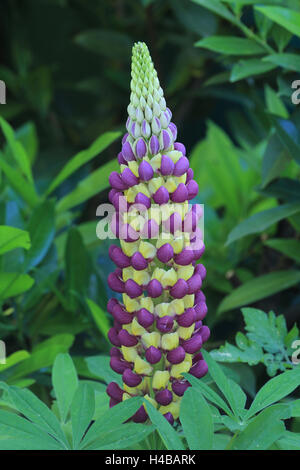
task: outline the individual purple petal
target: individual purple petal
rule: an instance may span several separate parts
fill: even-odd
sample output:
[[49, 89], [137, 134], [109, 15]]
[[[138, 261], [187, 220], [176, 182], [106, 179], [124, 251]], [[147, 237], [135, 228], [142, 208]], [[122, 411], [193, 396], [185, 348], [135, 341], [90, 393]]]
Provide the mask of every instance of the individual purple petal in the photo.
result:
[[153, 238], [157, 238], [157, 237], [159, 233], [159, 226], [155, 220], [153, 219], [149, 219], [151, 220], [146, 221], [142, 229], [141, 233], [144, 237], [149, 239]]
[[184, 380], [182, 381], [173, 381], [172, 384], [172, 389], [174, 393], [178, 396], [183, 396], [185, 392], [190, 386], [189, 382], [188, 382]]
[[161, 186], [152, 196], [155, 203], [160, 205], [165, 204], [169, 201], [169, 193], [167, 189], [163, 186]]
[[187, 187], [188, 195], [188, 200], [190, 200], [194, 198], [198, 193], [198, 185], [196, 181], [194, 180], [190, 180], [187, 184], [186, 189]]
[[186, 154], [186, 149], [184, 145], [185, 144], [183, 144], [179, 142], [175, 142], [174, 145], [174, 149], [181, 152], [185, 157]]
[[120, 268], [125, 268], [130, 266], [131, 262], [130, 263], [130, 258], [124, 254], [121, 248], [116, 246], [114, 250], [111, 252], [110, 257], [113, 262]]
[[185, 358], [186, 353], [185, 352], [184, 348], [182, 346], [178, 346], [178, 347], [170, 351], [168, 351], [167, 356], [167, 360], [172, 364], [178, 364], [182, 362]]
[[173, 140], [175, 141], [177, 137], [177, 126], [172, 122], [171, 122], [168, 127], [170, 129], [173, 136]]
[[161, 173], [163, 176], [172, 175], [175, 166], [174, 163], [171, 158], [166, 155], [162, 155], [161, 160], [161, 165], [160, 169]]
[[127, 161], [131, 161], [135, 160], [135, 156], [132, 149], [131, 144], [127, 141], [123, 144], [122, 149], [122, 154], [125, 160]]
[[137, 157], [137, 158], [141, 159], [146, 155], [147, 151], [147, 146], [143, 138], [140, 138], [137, 142], [135, 148], [135, 153]]
[[128, 136], [129, 136], [128, 132], [126, 133], [125, 133], [123, 137], [121, 142], [122, 144], [123, 146], [127, 140]]
[[109, 403], [109, 408], [111, 408], [118, 404], [119, 403], [121, 402], [112, 398], [110, 398]]
[[155, 398], [156, 402], [163, 406], [165, 406], [169, 405], [172, 401], [173, 396], [171, 391], [167, 389], [166, 389], [158, 391], [155, 395]]
[[140, 207], [139, 210], [142, 211], [142, 209], [149, 209], [151, 206], [151, 199], [144, 194], [140, 192], [136, 195], [135, 200], [135, 204], [137, 204], [145, 207]]
[[201, 248], [197, 249], [193, 249], [194, 255], [194, 260], [196, 260], [200, 259], [203, 254], [205, 250], [205, 246], [203, 242], [201, 244]]
[[204, 301], [200, 301], [202, 302], [197, 303], [194, 308], [195, 308], [196, 316], [196, 320], [199, 321], [204, 319], [207, 313], [207, 306], [205, 302]]
[[152, 279], [149, 283], [147, 288], [148, 294], [151, 298], [155, 298], [159, 297], [162, 293], [163, 292], [163, 288], [160, 282], [156, 279]]
[[186, 181], [186, 185], [189, 181], [193, 180], [194, 174], [194, 170], [193, 172], [192, 168], [189, 168], [187, 171]]
[[195, 274], [199, 274], [200, 275], [202, 280], [205, 279], [206, 275], [206, 269], [204, 265], [199, 263], [198, 265], [197, 263], [195, 270]]
[[138, 423], [143, 423], [147, 420], [148, 416], [145, 409], [144, 405], [142, 405], [136, 412], [133, 416], [132, 418], [133, 422]]
[[207, 341], [209, 339], [210, 335], [210, 328], [209, 330], [208, 326], [204, 325], [201, 329], [200, 332], [202, 339], [203, 343]]
[[139, 182], [138, 178], [137, 178], [131, 170], [128, 167], [124, 169], [121, 175], [122, 181], [129, 187], [131, 187], [137, 185]]
[[131, 258], [131, 263], [132, 267], [136, 270], [143, 270], [147, 268], [148, 264], [148, 263], [141, 253], [140, 252], [136, 252]]
[[193, 294], [196, 292], [201, 289], [202, 284], [202, 280], [200, 274], [195, 274], [187, 281], [188, 287], [188, 294]]
[[110, 350], [110, 356], [113, 357], [113, 356], [118, 358], [122, 358], [122, 354], [119, 348], [117, 347], [112, 347]]
[[200, 378], [204, 376], [208, 372], [208, 368], [207, 364], [204, 360], [200, 360], [192, 366], [189, 372], [194, 376], [197, 378]]
[[127, 162], [124, 158], [122, 152], [119, 152], [118, 157], [117, 155], [118, 162], [121, 166], [122, 164], [125, 165], [127, 164]]
[[111, 343], [112, 344], [117, 347], [120, 347], [121, 345], [121, 343], [118, 337], [118, 333], [115, 327], [112, 327], [108, 332], [108, 338]]
[[182, 252], [174, 256], [174, 259], [175, 263], [180, 265], [185, 266], [190, 265], [194, 258], [194, 255], [193, 250], [189, 249], [190, 248], [185, 248]]
[[168, 412], [163, 415], [170, 424], [172, 425], [174, 424], [174, 420], [173, 416], [171, 412]]
[[109, 182], [111, 186], [115, 189], [122, 191], [128, 188], [127, 184], [122, 180], [119, 174], [115, 171], [114, 171], [110, 174], [109, 178]]
[[116, 382], [110, 382], [107, 387], [106, 390], [108, 396], [120, 402], [122, 399], [124, 391], [122, 390]]
[[174, 212], [167, 220], [163, 222], [164, 229], [169, 232], [173, 234], [177, 231], [181, 229], [182, 225], [182, 220], [180, 215], [178, 212]]
[[200, 291], [196, 293], [195, 298], [195, 304], [199, 303], [200, 302], [205, 302], [206, 300], [205, 294], [201, 291]]
[[119, 279], [116, 275], [115, 273], [110, 273], [108, 277], [108, 286], [113, 290], [116, 292], [123, 293], [125, 292], [125, 287], [124, 282]]
[[162, 355], [161, 351], [153, 346], [150, 346], [146, 351], [145, 356], [146, 360], [151, 364], [155, 364], [159, 362], [161, 359]]
[[155, 155], [159, 153], [160, 147], [159, 141], [157, 137], [158, 136], [152, 135], [151, 140], [150, 138], [149, 148], [150, 154], [154, 156]]
[[183, 314], [177, 316], [177, 324], [178, 322], [179, 326], [186, 327], [190, 327], [196, 320], [196, 313], [194, 309], [195, 308], [187, 308]]
[[189, 167], [189, 163], [188, 159], [184, 156], [183, 156], [176, 162], [175, 167], [173, 173], [176, 176], [181, 176], [185, 173], [186, 173]]
[[125, 290], [127, 294], [131, 298], [136, 298], [142, 295], [143, 291], [142, 287], [137, 284], [134, 280], [130, 279], [128, 279], [125, 283]]
[[175, 298], [180, 299], [184, 297], [188, 292], [188, 287], [187, 282], [183, 279], [179, 279], [174, 285], [171, 289], [170, 292], [171, 296]]
[[173, 317], [167, 315], [156, 319], [156, 326], [159, 331], [163, 333], [167, 333], [171, 331], [173, 327], [174, 323], [174, 321]]
[[118, 303], [117, 299], [113, 298], [109, 299], [109, 300], [107, 304], [107, 310], [111, 315], [113, 311], [113, 307], [114, 309], [115, 305], [118, 305]]
[[152, 167], [148, 161], [144, 160], [140, 163], [138, 170], [140, 178], [143, 181], [149, 181], [153, 176], [154, 172]]
[[147, 328], [151, 326], [154, 322], [155, 317], [154, 316], [154, 315], [144, 308], [143, 308], [139, 310], [137, 314], [138, 323], [145, 328]]
[[162, 130], [161, 135], [160, 133], [160, 138], [162, 146], [162, 149], [165, 150], [169, 149], [169, 148], [171, 145], [171, 139], [169, 133], [168, 134], [167, 130]]
[[177, 187], [175, 191], [171, 194], [171, 200], [176, 203], [180, 203], [185, 202], [188, 198], [188, 192], [187, 188], [184, 183], [180, 183]]
[[125, 384], [130, 387], [135, 387], [139, 385], [142, 381], [142, 377], [139, 375], [135, 373], [130, 369], [126, 369], [123, 373], [123, 374], [122, 378]]
[[114, 356], [110, 358], [110, 366], [116, 373], [121, 374], [128, 368], [130, 368], [131, 369], [133, 367], [132, 364], [126, 361], [120, 359]]
[[202, 337], [200, 333], [199, 333], [197, 334], [196, 334], [189, 339], [182, 342], [182, 345], [185, 351], [190, 354], [194, 354], [195, 353], [201, 348], [202, 344]]
[[122, 305], [116, 304], [113, 309], [112, 314], [115, 320], [119, 322], [121, 325], [126, 324], [130, 324], [132, 321], [132, 315], [125, 310], [125, 309], [120, 306]]
[[173, 248], [170, 243], [165, 243], [167, 244], [162, 245], [157, 251], [156, 255], [160, 262], [161, 261], [162, 263], [166, 263], [169, 261], [173, 258], [174, 252]]

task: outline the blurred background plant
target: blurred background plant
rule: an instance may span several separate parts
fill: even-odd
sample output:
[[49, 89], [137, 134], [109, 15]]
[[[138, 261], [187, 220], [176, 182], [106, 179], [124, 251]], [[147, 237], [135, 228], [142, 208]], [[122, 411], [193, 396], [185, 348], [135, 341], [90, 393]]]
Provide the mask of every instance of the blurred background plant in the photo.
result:
[[[0, 75], [7, 88], [7, 104], [0, 106], [2, 141], [0, 159], [0, 338], [6, 342], [8, 361], [0, 367], [0, 378], [10, 385], [27, 386], [49, 405], [51, 388], [50, 371], [56, 355], [70, 350], [77, 372], [82, 378], [109, 381], [111, 377], [106, 356], [109, 346], [105, 336], [111, 324], [105, 305], [110, 294], [106, 278], [111, 269], [108, 253], [109, 242], [96, 239], [96, 207], [107, 200], [108, 174], [117, 167], [116, 156], [120, 148], [120, 135], [124, 131], [129, 93], [131, 47], [135, 41], [142, 40], [148, 44], [179, 133], [179, 140], [185, 143], [200, 191], [197, 201], [205, 205], [205, 253], [203, 260], [208, 272], [204, 287], [209, 309], [207, 322], [213, 331], [208, 347], [219, 362], [230, 362], [221, 367], [253, 397], [257, 388], [271, 375], [288, 368], [287, 357], [291, 352], [291, 342], [300, 335], [293, 323], [299, 322], [300, 286], [300, 105], [292, 104], [293, 82], [300, 79], [300, 4], [298, 0], [118, 0], [114, 1], [92, 0], [2, 0], [0, 7], [2, 49]], [[276, 314], [245, 314], [239, 307], [249, 306]], [[238, 331], [244, 328], [243, 315], [245, 319], [247, 335], [237, 334], [237, 350], [231, 344], [223, 346], [225, 340], [232, 343]], [[250, 337], [248, 327], [253, 330], [255, 323], [261, 335]], [[101, 406], [107, 403], [103, 389], [98, 398]], [[259, 351], [253, 360], [252, 343], [258, 344]], [[299, 431], [300, 425], [296, 418], [291, 425]]]

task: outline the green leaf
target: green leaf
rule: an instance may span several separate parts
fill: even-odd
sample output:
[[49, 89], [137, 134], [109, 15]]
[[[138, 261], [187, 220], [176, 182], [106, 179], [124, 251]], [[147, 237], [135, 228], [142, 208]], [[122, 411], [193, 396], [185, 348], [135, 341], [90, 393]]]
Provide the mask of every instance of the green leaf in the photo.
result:
[[262, 60], [284, 68], [288, 70], [293, 71], [300, 72], [300, 58], [298, 55], [290, 53], [277, 53], [279, 54], [274, 54], [267, 56], [265, 56]]
[[300, 201], [300, 182], [296, 180], [289, 178], [281, 178], [269, 184], [265, 189], [259, 191], [263, 194], [286, 200], [288, 202], [293, 202]]
[[254, 41], [249, 39], [231, 36], [210, 36], [203, 39], [195, 43], [195, 47], [202, 47], [206, 49], [224, 54], [237, 55], [250, 55], [263, 54], [265, 51], [265, 49]]
[[34, 279], [30, 277], [30, 276], [26, 274], [14, 273], [10, 273], [0, 272], [0, 299], [2, 300], [6, 299], [10, 297], [14, 297], [23, 293], [30, 289], [34, 283]]
[[261, 299], [266, 298], [273, 294], [280, 292], [283, 290], [287, 289], [300, 282], [300, 271], [290, 270], [281, 271], [275, 272], [260, 276], [252, 280], [247, 282], [233, 291], [232, 293], [225, 297], [218, 307], [218, 314], [222, 313], [229, 310], [249, 304]]
[[264, 244], [269, 247], [280, 252], [299, 263], [300, 263], [300, 241], [295, 239], [287, 238], [282, 239], [278, 238], [280, 239], [270, 239], [265, 241]]
[[283, 423], [280, 419], [282, 415], [282, 405], [276, 405], [268, 408], [261, 413], [249, 423], [245, 429], [237, 436], [233, 443], [233, 450], [263, 450], [267, 449], [285, 433], [285, 427]]
[[195, 3], [204, 7], [222, 17], [226, 19], [232, 23], [235, 24], [237, 23], [237, 20], [234, 15], [230, 12], [226, 6], [222, 5], [222, 3], [218, 0], [191, 0]]
[[280, 450], [300, 450], [300, 433], [296, 433], [288, 431], [286, 431], [283, 435], [276, 443]]
[[174, 429], [161, 413], [155, 409], [153, 405], [147, 400], [144, 400], [144, 405], [146, 409], [148, 415], [151, 421], [156, 428], [163, 442], [168, 450], [184, 450], [184, 446], [180, 438]]
[[197, 389], [197, 387], [204, 397], [212, 403], [216, 405], [220, 408], [225, 411], [227, 415], [232, 416], [233, 416], [233, 413], [225, 402], [220, 396], [219, 394], [218, 394], [202, 381], [199, 380], [190, 374], [183, 374], [184, 376], [191, 384], [193, 386]]
[[67, 334], [59, 334], [42, 342], [36, 347], [28, 358], [3, 372], [1, 379], [10, 384], [23, 377], [42, 368], [52, 365], [57, 355], [61, 352], [67, 352], [74, 341], [74, 336]]
[[184, 434], [187, 440], [188, 444], [190, 450], [208, 450], [212, 449], [213, 439], [213, 422], [212, 413], [207, 403], [200, 393], [192, 387], [187, 390], [184, 395], [180, 405], [180, 419], [183, 429]]
[[90, 299], [86, 299], [88, 305], [96, 324], [99, 330], [103, 335], [106, 339], [108, 331], [110, 327], [109, 321], [105, 313], [95, 302]]
[[37, 207], [36, 207], [31, 217], [27, 228], [30, 234], [32, 244], [30, 249], [25, 256], [24, 265], [24, 270], [29, 270], [38, 265], [43, 259], [47, 253], [54, 239], [55, 231], [54, 201], [45, 201]]
[[257, 6], [254, 8], [262, 13], [268, 18], [278, 24], [292, 33], [300, 37], [300, 13], [296, 11], [287, 8], [270, 6]]
[[240, 411], [237, 406], [235, 394], [232, 389], [232, 384], [226, 376], [219, 365], [213, 359], [207, 351], [203, 351], [203, 356], [208, 365], [209, 372], [214, 381], [223, 395], [226, 399], [235, 415], [238, 416]]
[[27, 250], [29, 249], [31, 245], [29, 233], [28, 232], [14, 227], [6, 226], [0, 226], [0, 255], [16, 248], [23, 248]]
[[88, 256], [81, 236], [76, 227], [72, 227], [68, 233], [65, 255], [66, 273], [66, 284], [69, 296], [69, 308], [73, 311], [77, 308], [80, 295], [85, 296], [88, 280]]
[[75, 393], [78, 386], [78, 379], [76, 370], [70, 355], [65, 353], [60, 353], [62, 354], [58, 354], [54, 362], [52, 373], [52, 381], [57, 402], [60, 413], [61, 419], [64, 423], [66, 421], [71, 404]]
[[[270, 117], [280, 140], [288, 152], [291, 158], [295, 160], [300, 165], [300, 145], [294, 140], [294, 136], [289, 135], [286, 129], [289, 129], [291, 126], [291, 122], [287, 121], [279, 120], [274, 117]], [[294, 132], [298, 130], [294, 127]]]
[[19, 171], [13, 168], [4, 161], [2, 157], [0, 159], [0, 168], [4, 173], [8, 181], [15, 192], [32, 208], [33, 208], [40, 202], [40, 198], [36, 192], [35, 188], [21, 175]]
[[300, 370], [296, 368], [290, 371], [287, 371], [271, 379], [259, 390], [246, 415], [245, 419], [248, 419], [261, 410], [285, 397], [294, 391], [300, 384]]
[[56, 189], [61, 183], [82, 166], [100, 154], [104, 150], [122, 134], [119, 132], [107, 132], [102, 135], [95, 140], [89, 148], [80, 152], [71, 158], [52, 182], [46, 192], [46, 195], [48, 195]]
[[80, 383], [75, 393], [72, 403], [70, 412], [71, 412], [72, 431], [73, 439], [73, 448], [76, 450], [86, 430], [93, 418], [94, 413], [95, 409], [95, 394], [93, 388], [87, 383]]
[[227, 245], [243, 237], [253, 234], [262, 232], [281, 220], [297, 213], [300, 211], [300, 203], [292, 203], [290, 204], [286, 204], [257, 213], [244, 220], [240, 223], [229, 233], [228, 238], [226, 243]]
[[56, 439], [66, 448], [68, 448], [67, 440], [63, 433], [59, 423], [55, 416], [44, 403], [40, 400], [30, 391], [26, 389], [20, 389], [16, 387], [7, 387], [4, 383], [4, 388], [7, 390], [15, 405], [18, 411], [35, 424], [41, 431], [46, 432], [53, 436]]
[[270, 71], [276, 68], [275, 64], [266, 63], [268, 62], [263, 62], [259, 59], [250, 59], [246, 60], [242, 60], [235, 64], [232, 69], [230, 80], [231, 82], [235, 82], [245, 78], [254, 76], [255, 75], [259, 75]]
[[226, 362], [230, 363], [239, 362], [247, 363], [250, 365], [256, 365], [262, 360], [263, 356], [263, 352], [260, 346], [254, 343], [250, 343], [246, 345], [243, 349], [239, 349], [239, 348], [225, 341], [225, 345], [222, 346], [217, 350], [210, 351], [211, 356], [215, 361], [222, 362]]
[[85, 446], [85, 450], [98, 450], [121, 449], [127, 448], [132, 446], [145, 439], [148, 435], [154, 431], [154, 426], [139, 424], [130, 423], [128, 424], [122, 424], [117, 427], [112, 428], [108, 427], [104, 428], [101, 433], [95, 441], [91, 444], [86, 447]]
[[29, 159], [21, 143], [15, 139], [14, 132], [11, 126], [0, 116], [0, 126], [8, 144], [10, 150], [21, 171], [26, 177], [29, 182], [33, 184], [33, 179]]
[[2, 410], [0, 410], [0, 450], [59, 450], [66, 449], [66, 447], [61, 445], [58, 441], [54, 439], [45, 432], [41, 431], [41, 429], [33, 423], [13, 413]]
[[262, 182], [261, 187], [263, 188], [273, 180], [281, 175], [287, 165], [290, 161], [289, 156], [277, 135], [278, 134], [273, 134], [268, 141], [263, 157], [262, 168]]
[[86, 363], [90, 372], [101, 379], [107, 384], [112, 381], [114, 381], [121, 385], [122, 381], [119, 374], [113, 371], [110, 366], [110, 357], [106, 356], [91, 356], [84, 359]]
[[283, 103], [275, 91], [268, 85], [266, 85], [265, 88], [265, 98], [268, 110], [273, 114], [280, 117], [287, 119], [289, 115]]
[[[92, 29], [81, 32], [75, 38], [75, 43], [91, 51], [109, 58], [110, 59], [116, 58], [128, 61], [131, 53], [132, 41], [128, 35], [112, 30], [105, 30], [100, 28], [98, 29]], [[108, 43], [110, 47], [107, 47]]]
[[143, 401], [141, 397], [134, 397], [118, 404], [112, 408], [107, 410], [106, 412], [97, 419], [89, 429], [86, 434], [80, 445], [81, 449], [91, 445], [96, 441], [103, 432], [103, 430], [108, 431], [108, 430], [117, 428], [123, 423], [133, 416], [140, 406], [142, 406]]
[[80, 182], [77, 186], [72, 192], [68, 194], [59, 201], [56, 208], [58, 212], [63, 212], [72, 208], [84, 202], [93, 196], [98, 194], [109, 186], [109, 182], [108, 179], [111, 172], [119, 169], [119, 165], [117, 159], [115, 159], [107, 163], [102, 166]]

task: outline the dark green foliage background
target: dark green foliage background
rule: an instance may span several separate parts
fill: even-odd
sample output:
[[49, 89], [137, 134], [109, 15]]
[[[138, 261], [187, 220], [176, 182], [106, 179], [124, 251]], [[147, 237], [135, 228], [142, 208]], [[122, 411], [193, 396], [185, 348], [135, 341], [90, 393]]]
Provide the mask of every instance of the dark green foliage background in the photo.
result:
[[[116, 156], [120, 149], [120, 135], [124, 133], [129, 93], [131, 48], [135, 41], [145, 41], [148, 45], [170, 108], [179, 131], [179, 140], [185, 144], [200, 190], [196, 202], [205, 204], [205, 254], [202, 259], [208, 271], [204, 287], [209, 309], [206, 321], [213, 332], [206, 348], [217, 361], [222, 362], [222, 370], [245, 389], [249, 401], [270, 376], [291, 368], [292, 342], [300, 337], [294, 323], [299, 323], [300, 286], [300, 106], [292, 103], [292, 82], [300, 79], [300, 2], [296, 0], [236, 0], [2, 0], [0, 7], [1, 64], [0, 77], [7, 86], [7, 104], [0, 106], [1, 125], [0, 182], [0, 226], [12, 226], [24, 231], [13, 248], [0, 248], [0, 339], [5, 341], [9, 358], [5, 366], [0, 366], [0, 381], [27, 388], [49, 405], [54, 397], [50, 379], [51, 367], [58, 353], [70, 352], [81, 381], [98, 379], [106, 383], [112, 376], [105, 358], [110, 348], [106, 337], [111, 321], [106, 311], [106, 300], [111, 296], [106, 279], [113, 266], [108, 257], [109, 242], [96, 239], [97, 205], [107, 201], [109, 172], [117, 168]], [[103, 386], [95, 397], [99, 414], [107, 405]], [[297, 415], [288, 428], [300, 432]], [[239, 309], [246, 306], [273, 313], [267, 316], [257, 310]], [[161, 445], [153, 438], [148, 447]], [[285, 440], [277, 448], [290, 446]], [[4, 409], [10, 403], [3, 398]]]

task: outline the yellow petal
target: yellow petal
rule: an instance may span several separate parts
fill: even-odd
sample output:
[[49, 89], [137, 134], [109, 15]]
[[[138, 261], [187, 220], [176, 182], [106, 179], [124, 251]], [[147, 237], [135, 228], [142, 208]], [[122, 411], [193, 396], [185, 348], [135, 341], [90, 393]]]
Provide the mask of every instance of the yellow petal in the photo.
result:
[[195, 324], [193, 324], [189, 327], [179, 327], [177, 330], [177, 332], [180, 338], [186, 340], [190, 338], [193, 332], [194, 332]]
[[162, 347], [165, 350], [171, 350], [176, 348], [179, 344], [179, 337], [177, 333], [178, 332], [176, 332], [172, 333], [164, 334], [161, 341]]
[[138, 355], [137, 351], [135, 347], [129, 347], [121, 346], [121, 349], [124, 359], [129, 362], [134, 362], [134, 361]]
[[166, 388], [167, 385], [170, 377], [170, 375], [168, 371], [156, 371], [154, 374], [152, 382], [152, 387], [157, 390], [162, 388]]
[[160, 345], [161, 336], [160, 333], [156, 332], [147, 333], [149, 332], [142, 334], [142, 341], [145, 347], [148, 348], [152, 346], [156, 347], [157, 349]]
[[153, 369], [150, 364], [142, 359], [138, 356], [137, 356], [134, 362], [134, 371], [138, 374], [146, 375], [150, 375], [152, 373], [152, 369]]

